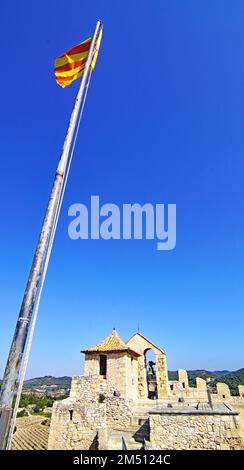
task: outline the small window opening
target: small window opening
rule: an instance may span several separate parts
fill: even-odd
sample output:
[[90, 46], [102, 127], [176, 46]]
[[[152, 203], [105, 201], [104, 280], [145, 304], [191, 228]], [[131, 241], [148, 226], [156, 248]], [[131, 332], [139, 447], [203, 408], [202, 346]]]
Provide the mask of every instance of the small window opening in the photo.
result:
[[170, 390], [173, 390], [174, 388], [174, 386], [172, 385], [170, 385]]
[[100, 355], [100, 375], [105, 376], [106, 378], [107, 370], [107, 356], [105, 355]]
[[222, 398], [225, 399], [227, 397], [224, 395], [222, 395]]
[[72, 421], [73, 415], [73, 410], [69, 410], [70, 416], [70, 421]]
[[131, 381], [133, 386], [134, 384], [134, 378], [133, 374], [134, 372], [133, 361], [133, 357], [131, 357]]
[[182, 385], [185, 390], [185, 382], [183, 382]]

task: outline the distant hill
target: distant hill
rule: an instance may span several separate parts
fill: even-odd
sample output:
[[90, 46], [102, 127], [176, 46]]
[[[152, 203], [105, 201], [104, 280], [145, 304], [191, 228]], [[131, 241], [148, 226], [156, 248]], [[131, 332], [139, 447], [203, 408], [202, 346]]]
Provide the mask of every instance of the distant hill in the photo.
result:
[[39, 377], [31, 379], [29, 379], [24, 382], [24, 388], [26, 389], [30, 389], [37, 388], [41, 386], [51, 386], [55, 385], [59, 388], [70, 388], [71, 382], [71, 377], [65, 376], [61, 377], [46, 376], [42, 377]]
[[[24, 381], [23, 390], [23, 395], [25, 392], [37, 394], [45, 393], [49, 395], [53, 395], [55, 396], [65, 394], [69, 392], [71, 385], [71, 379], [73, 378], [67, 376], [59, 377], [47, 376], [42, 377], [38, 377], [30, 379]], [[2, 380], [0, 380], [0, 388], [1, 386]]]

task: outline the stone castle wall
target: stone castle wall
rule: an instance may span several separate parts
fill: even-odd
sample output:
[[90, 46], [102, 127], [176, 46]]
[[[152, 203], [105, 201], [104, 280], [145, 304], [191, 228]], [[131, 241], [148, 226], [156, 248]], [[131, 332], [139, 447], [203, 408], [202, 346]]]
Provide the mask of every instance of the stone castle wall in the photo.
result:
[[162, 399], [168, 396], [168, 377], [167, 368], [166, 355], [158, 351], [155, 351], [156, 367], [157, 390], [158, 399]]
[[182, 386], [183, 389], [188, 390], [189, 388], [188, 375], [186, 371], [187, 370], [179, 369], [178, 370], [178, 380]]
[[102, 387], [101, 381], [99, 376], [74, 376], [71, 383], [70, 398], [78, 401], [83, 404], [90, 403], [97, 403], [99, 399], [99, 394], [101, 393]]
[[91, 404], [84, 406], [70, 398], [68, 399], [56, 402], [54, 404], [49, 436], [48, 449], [52, 450], [97, 449], [98, 447], [97, 436], [98, 430], [106, 428], [106, 413], [104, 404], [97, 405]]
[[240, 397], [244, 398], [244, 385], [239, 385], [238, 388]]
[[[196, 376], [196, 387], [190, 387], [188, 383], [188, 376], [186, 371], [182, 369], [178, 369], [178, 380], [170, 380], [168, 383], [168, 398], [174, 400], [181, 398], [185, 399], [187, 401], [191, 401], [208, 402], [208, 397], [206, 380]], [[216, 393], [211, 392], [211, 397], [213, 402], [238, 403], [243, 403], [243, 398], [240, 391], [242, 386], [239, 386], [239, 396], [231, 396], [230, 390], [228, 385], [224, 383], [218, 382], [216, 385]]]
[[230, 449], [242, 449], [242, 442], [238, 432], [238, 416], [228, 415], [220, 415], [214, 414], [210, 415], [184, 414], [160, 414], [150, 416], [150, 448], [160, 450], [188, 450], [207, 449], [211, 450]]
[[186, 400], [200, 401], [200, 402], [208, 400], [207, 389], [206, 381], [198, 376], [196, 379], [196, 387], [190, 387], [189, 385], [187, 372], [182, 369], [178, 369], [178, 380], [170, 381], [169, 380], [168, 397], [171, 399], [176, 399], [183, 398]]
[[230, 390], [228, 385], [224, 383], [218, 382], [216, 386], [217, 388], [217, 393], [220, 399], [223, 400], [227, 400], [229, 401], [231, 397]]
[[[50, 429], [48, 447], [49, 450], [83, 450], [88, 449], [92, 450], [104, 447], [106, 445], [101, 440], [106, 440], [106, 436], [110, 428], [114, 429], [123, 427], [127, 428], [131, 424], [132, 410], [132, 403], [121, 397], [108, 396], [104, 402], [100, 403], [94, 400], [86, 401], [86, 404], [82, 404], [82, 401], [77, 401], [75, 397], [55, 402], [53, 406], [53, 411]], [[80, 385], [86, 382], [81, 381]], [[88, 386], [88, 380], [85, 385]], [[101, 441], [99, 442], [99, 435]], [[90, 399], [88, 395], [87, 399]]]
[[131, 423], [133, 412], [133, 403], [121, 397], [115, 397], [113, 396], [108, 398], [106, 401], [106, 421], [108, 428], [116, 429], [117, 428], [127, 428]]
[[[106, 375], [100, 375], [100, 355], [91, 351], [85, 354], [84, 376], [74, 376], [71, 385], [70, 398], [54, 403], [48, 445], [48, 449], [79, 450], [88, 449], [107, 448], [109, 432], [114, 429], [123, 429], [127, 430], [134, 421], [138, 421], [144, 411], [150, 418], [151, 449], [231, 449], [240, 447], [240, 438], [238, 434], [238, 416], [227, 405], [224, 413], [209, 412], [208, 405], [203, 405], [203, 409], [207, 411], [201, 413], [197, 402], [208, 402], [207, 383], [202, 378], [196, 377], [196, 387], [189, 387], [187, 372], [180, 368], [178, 372], [178, 380], [168, 381], [166, 354], [140, 334], [136, 333], [125, 345], [136, 352], [132, 355], [129, 351], [105, 352], [107, 359]], [[155, 356], [156, 384], [152, 381], [149, 386], [157, 388], [158, 401], [148, 400], [148, 386], [146, 372], [145, 354], [149, 349], [153, 350]], [[244, 386], [239, 387], [240, 397], [231, 397], [229, 387], [223, 383], [217, 383], [217, 392], [211, 395], [213, 402], [243, 402]], [[156, 413], [158, 403], [166, 410], [161, 413]], [[179, 409], [182, 401], [186, 401], [184, 405], [185, 411]], [[169, 401], [172, 412], [166, 406]], [[172, 402], [178, 409], [173, 411]]]

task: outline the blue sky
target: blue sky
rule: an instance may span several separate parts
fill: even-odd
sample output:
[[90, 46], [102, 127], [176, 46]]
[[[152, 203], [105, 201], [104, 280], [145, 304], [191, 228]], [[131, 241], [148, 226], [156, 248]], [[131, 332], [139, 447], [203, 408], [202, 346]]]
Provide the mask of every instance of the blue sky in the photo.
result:
[[[166, 351], [169, 369], [183, 368], [236, 369], [243, 367], [243, 267], [244, 263], [243, 244], [244, 229], [243, 216], [244, 87], [243, 30], [244, 6], [242, 1], [143, 1], [62, 1], [22, 2], [5, 0], [2, 7], [1, 46], [4, 67], [1, 76], [1, 133], [2, 175], [0, 188], [1, 214], [0, 248], [1, 252], [0, 375], [3, 372], [24, 289], [78, 82], [63, 90], [55, 82], [53, 74], [54, 59], [63, 52], [91, 35], [98, 17], [104, 21], [104, 34], [100, 54], [90, 87], [42, 299], [27, 376], [80, 374], [83, 368], [80, 350], [101, 340], [115, 327], [125, 341], [140, 327], [141, 332]], [[175, 251], [157, 252], [155, 240], [73, 241], [68, 238], [68, 207], [75, 202], [89, 203], [90, 195], [99, 195], [102, 203], [177, 203], [177, 245]]]

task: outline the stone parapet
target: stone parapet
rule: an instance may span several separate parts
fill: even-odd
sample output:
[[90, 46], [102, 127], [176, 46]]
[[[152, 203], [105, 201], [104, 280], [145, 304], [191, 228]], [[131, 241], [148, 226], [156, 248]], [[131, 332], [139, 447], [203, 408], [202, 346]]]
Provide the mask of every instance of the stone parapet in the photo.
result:
[[164, 410], [160, 413], [156, 413], [150, 414], [149, 423], [150, 421], [150, 448], [160, 450], [182, 450], [180, 449], [189, 450], [205, 449], [212, 450], [229, 449], [231, 450], [243, 448], [243, 444], [239, 434], [239, 422], [238, 413], [228, 410], [226, 412], [219, 410], [205, 413], [202, 409], [200, 412], [187, 410], [183, 411]]

